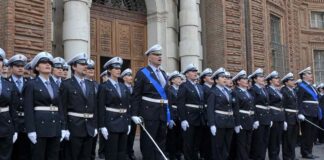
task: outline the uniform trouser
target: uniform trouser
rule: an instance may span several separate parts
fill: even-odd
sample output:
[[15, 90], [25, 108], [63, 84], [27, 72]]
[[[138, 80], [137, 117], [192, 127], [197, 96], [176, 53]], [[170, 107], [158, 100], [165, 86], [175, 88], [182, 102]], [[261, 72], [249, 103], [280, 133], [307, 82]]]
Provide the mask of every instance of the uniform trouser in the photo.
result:
[[198, 139], [201, 139], [201, 134], [202, 128], [201, 126], [197, 126], [191, 125], [189, 123], [189, 128], [187, 128], [187, 130], [182, 132], [183, 134], [183, 148], [184, 156], [186, 160], [198, 160], [198, 153], [195, 147], [196, 147], [196, 141], [197, 143]]
[[[324, 143], [324, 132], [318, 129], [317, 131], [318, 133], [318, 139], [320, 143]], [[324, 128], [324, 118], [323, 118], [318, 122], [320, 123], [318, 123], [320, 127]]]
[[238, 133], [234, 133], [235, 139], [234, 145], [235, 149], [235, 160], [247, 160], [249, 159], [249, 155], [251, 146], [252, 136], [252, 130], [247, 130], [243, 129], [237, 134]]
[[287, 131], [284, 131], [283, 134], [283, 140], [282, 144], [283, 148], [282, 151], [283, 149], [282, 155], [283, 153], [283, 160], [294, 160], [295, 158], [295, 149], [297, 140], [298, 128], [297, 124], [288, 124]]
[[268, 144], [269, 141], [270, 127], [269, 125], [260, 125], [258, 128], [258, 129], [253, 130], [252, 136], [251, 149], [250, 154], [250, 158], [254, 160], [264, 160], [266, 155], [266, 151]]
[[31, 158], [31, 143], [29, 139], [28, 138], [27, 133], [19, 132], [18, 134], [18, 138], [13, 147], [12, 158], [14, 160], [30, 160]]
[[38, 137], [37, 139], [37, 143], [32, 145], [31, 150], [32, 148], [32, 160], [59, 160], [60, 141], [60, 137]]
[[[304, 122], [301, 122], [301, 129], [302, 133], [301, 140], [301, 154], [302, 156], [306, 156], [313, 153], [312, 152], [312, 151], [314, 139], [316, 132], [316, 128], [307, 122], [306, 121], [302, 121]], [[314, 117], [311, 117], [305, 116], [306, 119], [316, 124], [318, 120]]]
[[98, 155], [102, 155], [100, 154], [104, 155], [105, 149], [105, 140], [103, 136], [101, 135], [103, 134], [99, 134], [99, 144]]
[[166, 149], [169, 154], [169, 158], [170, 160], [178, 158], [181, 156], [182, 148], [182, 141], [181, 130], [181, 126], [180, 121], [175, 121], [175, 125], [172, 129], [168, 128], [167, 132]]
[[[144, 120], [145, 127], [146, 129], [152, 137], [163, 152], [165, 151], [166, 135], [166, 122], [158, 120], [151, 121], [149, 120]], [[141, 129], [140, 140], [140, 146], [143, 157], [143, 160], [162, 160], [163, 158], [161, 154], [143, 129]]]
[[268, 152], [269, 160], [279, 160], [280, 146], [282, 137], [283, 129], [284, 125], [282, 124], [285, 122], [281, 121], [274, 121], [272, 127], [270, 129], [269, 143], [268, 148]]
[[212, 156], [212, 160], [224, 160], [228, 159], [231, 143], [233, 132], [233, 128], [217, 128], [217, 131], [215, 136], [212, 135], [211, 138], [211, 147], [212, 151], [211, 152]]
[[91, 153], [91, 160], [95, 160], [96, 154], [96, 147], [98, 139], [98, 135], [93, 138]]
[[110, 133], [108, 137], [108, 140], [106, 140], [105, 151], [105, 159], [108, 160], [126, 160], [127, 158], [127, 134], [125, 133]]
[[68, 146], [70, 154], [72, 160], [90, 160], [91, 158], [91, 154], [93, 141], [93, 137], [88, 136], [84, 137], [76, 137], [70, 136], [70, 140], [69, 141]]
[[13, 142], [11, 141], [13, 141], [12, 137], [14, 136], [7, 136], [5, 137], [0, 137], [0, 160], [11, 160], [12, 149], [13, 147]]
[[128, 136], [127, 141], [127, 152], [128, 156], [133, 155], [134, 153], [133, 144], [134, 146], [134, 140], [135, 138], [137, 125], [132, 121], [131, 124], [131, 130]]
[[68, 147], [68, 141], [64, 139], [60, 144], [60, 148], [59, 159], [62, 160], [69, 160], [72, 159], [68, 156], [70, 156], [69, 153], [71, 153], [66, 150], [70, 149]]
[[205, 159], [206, 160], [210, 160], [211, 158], [211, 135], [210, 128], [207, 126], [203, 126], [202, 133], [202, 137], [204, 138], [201, 138], [200, 145], [200, 157]]

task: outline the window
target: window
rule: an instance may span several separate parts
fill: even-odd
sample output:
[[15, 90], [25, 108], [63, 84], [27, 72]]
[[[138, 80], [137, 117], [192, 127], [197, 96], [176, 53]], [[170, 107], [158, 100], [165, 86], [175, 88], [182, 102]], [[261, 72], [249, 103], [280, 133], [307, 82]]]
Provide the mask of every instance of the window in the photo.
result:
[[281, 41], [281, 20], [279, 17], [272, 15], [271, 14], [270, 19], [271, 43], [271, 47], [272, 65], [272, 69], [278, 71], [281, 77], [282, 76], [287, 72], [285, 56], [287, 51], [287, 46], [283, 45]]
[[314, 67], [315, 75], [315, 83], [318, 84], [323, 83], [324, 81], [324, 50], [315, 50], [314, 53], [314, 65], [315, 69]]
[[318, 28], [323, 29], [324, 27], [324, 12], [311, 12], [311, 28]]

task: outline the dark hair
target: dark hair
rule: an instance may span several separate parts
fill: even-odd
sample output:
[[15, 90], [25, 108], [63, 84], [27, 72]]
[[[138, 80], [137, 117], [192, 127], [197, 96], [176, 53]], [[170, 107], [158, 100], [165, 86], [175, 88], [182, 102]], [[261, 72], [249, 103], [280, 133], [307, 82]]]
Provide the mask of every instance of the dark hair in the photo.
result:
[[302, 74], [299, 74], [301, 80], [302, 79], [303, 81], [303, 77], [304, 73], [300, 73]]

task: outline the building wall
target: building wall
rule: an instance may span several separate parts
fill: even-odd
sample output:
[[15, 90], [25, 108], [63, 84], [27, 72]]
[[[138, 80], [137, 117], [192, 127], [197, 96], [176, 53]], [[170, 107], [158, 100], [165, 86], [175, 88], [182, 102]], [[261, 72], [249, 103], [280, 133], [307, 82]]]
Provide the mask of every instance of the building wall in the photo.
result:
[[4, 48], [7, 53], [8, 57], [9, 57], [15, 53], [21, 53], [26, 54], [29, 58], [33, 55], [41, 51], [47, 51], [51, 52], [52, 49], [51, 44], [51, 4], [50, 0], [44, 0], [40, 1], [34, 0], [2, 0], [0, 3], [0, 10], [1, 14], [0, 19], [0, 44], [2, 48]]
[[204, 49], [206, 66], [216, 69], [222, 66], [235, 73], [242, 69], [252, 72], [257, 68], [264, 68], [267, 73], [273, 69], [271, 39], [270, 14], [280, 18], [281, 22], [281, 44], [287, 49], [284, 56], [287, 67], [282, 74], [285, 74], [290, 71], [294, 73], [308, 66], [313, 66], [313, 50], [319, 49], [324, 50], [324, 29], [312, 29], [310, 26], [310, 11], [320, 11], [324, 12], [324, 0], [244, 0], [240, 1], [232, 0], [206, 0], [202, 6], [203, 17], [204, 39]]

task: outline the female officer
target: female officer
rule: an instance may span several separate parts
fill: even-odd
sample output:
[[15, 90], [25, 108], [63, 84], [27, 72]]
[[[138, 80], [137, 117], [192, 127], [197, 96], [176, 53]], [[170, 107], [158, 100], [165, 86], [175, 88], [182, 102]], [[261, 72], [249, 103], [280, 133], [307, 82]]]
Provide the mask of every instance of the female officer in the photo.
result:
[[[11, 100], [12, 95], [14, 95], [16, 91], [11, 83], [3, 78], [4, 77], [0, 77], [0, 160], [10, 160], [13, 146], [13, 144], [17, 139], [17, 133], [15, 132], [15, 128], [13, 122], [14, 119], [16, 119], [15, 112], [12, 107], [11, 105], [12, 99]], [[0, 72], [2, 69], [5, 57], [5, 52], [0, 47]]]
[[129, 133], [131, 128], [130, 123], [129, 114], [130, 98], [130, 94], [126, 86], [118, 81], [118, 78], [120, 75], [123, 62], [122, 58], [118, 57], [115, 57], [105, 63], [104, 67], [107, 71], [109, 78], [105, 83], [100, 84], [98, 91], [99, 119], [99, 125], [101, 132], [103, 136], [106, 140], [105, 149], [105, 158], [111, 160], [126, 160], [127, 154], [126, 155], [127, 141], [127, 136]]
[[31, 62], [31, 66], [37, 76], [36, 78], [29, 81], [26, 85], [24, 92], [25, 102], [24, 101], [25, 117], [26, 128], [28, 135], [28, 137], [33, 144], [32, 147], [32, 159], [35, 160], [59, 160], [60, 139], [64, 138], [65, 136], [64, 128], [63, 111], [61, 104], [59, 100], [59, 90], [55, 82], [50, 80], [50, 76], [52, 69], [53, 62], [53, 58], [51, 54], [46, 52], [39, 52], [34, 58]]

